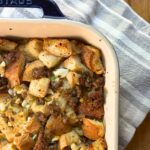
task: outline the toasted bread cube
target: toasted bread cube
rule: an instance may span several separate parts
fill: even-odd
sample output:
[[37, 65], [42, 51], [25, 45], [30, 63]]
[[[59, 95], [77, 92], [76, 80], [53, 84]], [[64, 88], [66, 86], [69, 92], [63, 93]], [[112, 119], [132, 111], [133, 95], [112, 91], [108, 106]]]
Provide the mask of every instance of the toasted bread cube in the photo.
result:
[[84, 71], [88, 69], [81, 63], [81, 62], [80, 58], [77, 56], [70, 56], [69, 58], [64, 61], [63, 66], [68, 69], [72, 71]]
[[79, 81], [80, 75], [75, 72], [72, 72], [72, 71], [68, 73], [66, 77], [68, 81], [71, 86], [72, 87], [76, 85], [79, 85]]
[[20, 85], [20, 76], [22, 72], [24, 67], [25, 61], [24, 55], [20, 53], [17, 53], [16, 56], [16, 60], [7, 67], [5, 71], [5, 76], [8, 80], [11, 87], [12, 88], [18, 85]]
[[104, 124], [102, 122], [98, 121], [85, 118], [84, 117], [83, 122], [82, 128], [84, 136], [92, 140], [96, 140], [100, 138], [100, 137], [104, 137], [105, 131]]
[[71, 150], [79, 150], [80, 147], [76, 144], [74, 143], [72, 144], [71, 144], [70, 148], [71, 146]]
[[35, 60], [36, 59], [32, 57], [29, 53], [25, 51], [26, 49], [26, 44], [20, 44], [19, 46], [18, 44], [17, 51], [19, 51], [24, 55], [26, 62], [30, 62]]
[[62, 115], [55, 116], [51, 115], [53, 116], [50, 116], [46, 124], [45, 128], [45, 132], [48, 136], [55, 135], [55, 136], [59, 136], [70, 131], [71, 131], [71, 124], [70, 126], [69, 122], [65, 122], [63, 121], [67, 118], [60, 116]]
[[100, 51], [97, 49], [91, 46], [85, 45], [83, 45], [82, 48], [82, 58], [85, 64], [89, 69], [97, 74], [101, 74], [104, 73], [104, 68], [102, 64]]
[[62, 59], [63, 58], [59, 57], [53, 55], [46, 51], [42, 51], [39, 55], [39, 58], [43, 63], [46, 67], [51, 68], [55, 67]]
[[45, 50], [56, 56], [63, 57], [69, 57], [72, 53], [72, 49], [70, 41], [66, 39], [45, 39], [44, 42], [44, 50]]
[[12, 129], [13, 128], [8, 127], [7, 123], [5, 122], [4, 118], [0, 117], [0, 131], [5, 135], [6, 139], [10, 142], [12, 142], [14, 138], [14, 134], [15, 134]]
[[22, 47], [24, 52], [31, 57], [35, 59], [38, 59], [39, 54], [43, 49], [43, 41], [38, 39], [34, 39], [30, 40], [27, 44], [24, 45], [26, 46]]
[[17, 45], [17, 43], [15, 42], [4, 39], [0, 39], [0, 52], [1, 50], [6, 51], [12, 51], [16, 49]]
[[82, 44], [81, 42], [76, 40], [72, 40], [71, 42], [72, 50], [73, 51], [72, 54], [73, 55], [81, 54], [82, 50], [81, 52]]
[[33, 133], [37, 132], [40, 128], [40, 123], [36, 117], [34, 115], [33, 117], [29, 119], [27, 123], [26, 130], [28, 133]]
[[106, 150], [107, 146], [106, 145], [106, 141], [105, 143], [104, 139], [101, 138], [97, 140], [90, 145], [87, 150]]
[[81, 147], [80, 150], [87, 150], [87, 148], [85, 144], [86, 143], [82, 144], [81, 143]]
[[4, 77], [6, 64], [3, 60], [0, 64], [0, 77]]
[[0, 145], [0, 150], [14, 150], [13, 144], [11, 143], [2, 142], [1, 140]]
[[5, 68], [0, 66], [0, 77], [4, 77], [5, 73]]
[[28, 133], [26, 133], [20, 136], [15, 138], [14, 143], [17, 147], [18, 149], [19, 150], [31, 150], [32, 149], [34, 145], [34, 141], [33, 140]]
[[59, 146], [60, 150], [63, 150], [65, 147], [70, 146], [72, 145], [70, 144], [76, 143], [76, 144], [80, 143], [80, 139], [77, 133], [73, 131], [70, 132], [62, 135], [61, 134], [59, 141]]
[[66, 76], [68, 73], [68, 69], [60, 68], [59, 68], [55, 70], [54, 69], [53, 73], [55, 76], [56, 77], [62, 78], [66, 77]]
[[44, 67], [44, 64], [39, 60], [35, 60], [37, 61], [34, 61], [26, 65], [25, 70], [23, 74], [23, 81], [28, 81], [29, 83], [32, 79], [33, 81], [32, 72], [34, 68]]
[[49, 86], [50, 80], [49, 78], [43, 78], [36, 80], [32, 80], [29, 87], [29, 93], [34, 96], [42, 98], [46, 96]]

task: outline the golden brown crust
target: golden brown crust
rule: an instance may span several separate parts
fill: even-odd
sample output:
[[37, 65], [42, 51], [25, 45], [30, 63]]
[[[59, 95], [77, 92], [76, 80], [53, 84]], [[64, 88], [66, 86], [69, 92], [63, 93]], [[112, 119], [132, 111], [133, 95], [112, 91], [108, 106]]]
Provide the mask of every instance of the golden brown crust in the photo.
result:
[[68, 121], [67, 118], [62, 117], [61, 115], [57, 116], [50, 116], [49, 120], [47, 122], [45, 130], [45, 133], [50, 136], [54, 135], [59, 136], [70, 131], [71, 130], [71, 126]]
[[46, 51], [43, 51], [39, 54], [39, 58], [48, 69], [49, 67], [49, 69], [54, 67], [59, 64], [62, 59], [62, 57], [55, 56], [50, 53]]
[[106, 141], [103, 139], [101, 138], [97, 140], [90, 145], [87, 149], [88, 150], [105, 150], [107, 148]]
[[34, 61], [26, 65], [25, 68], [23, 75], [23, 81], [28, 81], [29, 83], [32, 79], [33, 81], [32, 73], [34, 68], [44, 67], [44, 64], [39, 60], [35, 60], [37, 61]]
[[98, 138], [103, 138], [104, 136], [105, 131], [104, 126], [104, 124], [103, 123], [98, 121], [85, 118], [84, 117], [83, 122], [82, 128], [84, 136], [88, 138], [88, 139], [95, 140], [100, 139]]
[[88, 100], [86, 100], [80, 103], [79, 109], [79, 113], [84, 114], [86, 116], [91, 118], [102, 119], [104, 115], [104, 110], [103, 103], [104, 105], [103, 95], [102, 91], [95, 91], [97, 92], [92, 92], [88, 94]]
[[33, 116], [33, 117], [29, 119], [27, 124], [26, 127], [26, 132], [33, 133], [34, 133], [38, 132], [41, 126], [39, 121], [38, 121], [37, 117]]
[[23, 70], [24, 65], [25, 61], [24, 55], [22, 53], [18, 52], [16, 54], [16, 60], [7, 67], [5, 72], [5, 76], [9, 81], [9, 83], [12, 88], [18, 85], [20, 85], [20, 76]]
[[100, 107], [97, 106], [98, 102], [91, 102], [87, 101], [89, 102], [82, 102], [79, 107], [79, 111], [80, 113], [85, 115], [86, 116], [91, 118], [102, 119], [104, 115], [104, 110], [103, 106], [98, 106]]
[[18, 43], [14, 42], [4, 39], [0, 39], [0, 51], [14, 51], [17, 46], [17, 44]]
[[25, 54], [29, 59], [29, 60], [33, 60], [38, 59], [38, 57], [43, 48], [43, 41], [38, 39], [32, 39], [30, 40], [25, 44], [21, 47], [21, 52], [22, 50]]
[[102, 74], [104, 73], [104, 69], [102, 63], [100, 59], [101, 58], [100, 55], [100, 51], [97, 49], [91, 46], [85, 45], [83, 45], [82, 48], [82, 58], [87, 67], [91, 70], [97, 74]]
[[72, 54], [72, 50], [70, 41], [66, 39], [44, 39], [44, 45], [43, 49], [47, 51], [56, 56], [61, 57], [68, 57]]
[[34, 142], [30, 136], [30, 135], [26, 133], [20, 136], [15, 138], [14, 142], [19, 150], [31, 150], [34, 144]]
[[59, 148], [60, 150], [64, 150], [67, 146], [72, 146], [70, 145], [75, 143], [78, 144], [80, 143], [80, 139], [77, 133], [73, 131], [72, 131], [70, 132], [69, 132], [60, 136], [59, 144]]

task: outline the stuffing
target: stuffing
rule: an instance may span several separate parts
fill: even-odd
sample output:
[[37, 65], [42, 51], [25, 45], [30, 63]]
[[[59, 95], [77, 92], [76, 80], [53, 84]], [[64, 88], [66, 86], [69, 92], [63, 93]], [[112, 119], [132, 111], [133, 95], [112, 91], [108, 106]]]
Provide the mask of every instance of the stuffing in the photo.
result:
[[87, 150], [105, 150], [107, 148], [106, 143], [104, 139], [101, 138], [97, 140], [90, 145]]
[[39, 55], [39, 60], [41, 60], [45, 66], [49, 68], [49, 69], [54, 67], [59, 63], [61, 63], [59, 62], [63, 59], [61, 57], [55, 56], [46, 51], [42, 51]]
[[15, 42], [8, 40], [4, 39], [0, 39], [0, 51], [14, 51], [16, 48], [18, 44]]
[[33, 133], [38, 132], [41, 126], [40, 127], [40, 123], [37, 118], [38, 117], [32, 116], [34, 117], [28, 118], [26, 128], [26, 132], [31, 133]]
[[43, 49], [47, 51], [56, 56], [61, 57], [68, 57], [72, 54], [72, 50], [70, 41], [66, 39], [46, 39], [45, 38], [44, 43]]
[[77, 133], [73, 131], [69, 132], [60, 136], [59, 142], [59, 146], [60, 150], [63, 150], [65, 147], [70, 146], [72, 145], [70, 144], [76, 143], [74, 144], [79, 144], [80, 143], [80, 139]]
[[80, 58], [77, 56], [70, 56], [69, 58], [64, 61], [63, 66], [68, 69], [72, 71], [77, 71], [78, 72], [79, 71], [80, 72], [88, 70], [87, 69], [81, 62]]
[[53, 115], [51, 116], [50, 116], [48, 120], [46, 125], [46, 129], [45, 131], [46, 135], [51, 136], [55, 135], [58, 136], [59, 136], [70, 131], [71, 130], [71, 126], [68, 121], [67, 118], [60, 115], [58, 116]]
[[97, 49], [91, 46], [85, 45], [83, 45], [82, 48], [82, 58], [84, 62], [89, 69], [97, 74], [103, 74], [104, 72], [104, 68], [102, 64], [100, 51]]
[[76, 86], [74, 85], [79, 85], [79, 82], [80, 74], [79, 74], [75, 72], [69, 72], [66, 77], [71, 87]]
[[38, 39], [32, 39], [30, 40], [25, 44], [21, 47], [20, 46], [21, 51], [23, 51], [28, 57], [32, 57], [30, 59], [32, 58], [33, 59], [38, 59], [38, 57], [40, 53], [43, 49], [43, 41]]
[[44, 66], [44, 64], [39, 60], [35, 60], [37, 61], [34, 61], [26, 65], [23, 75], [23, 79], [21, 80], [31, 82], [29, 81], [33, 80], [33, 78], [32, 73], [35, 68], [45, 67]]
[[81, 41], [75, 39], [53, 38], [39, 38], [29, 39], [18, 39], [14, 42], [9, 40], [0, 39], [0, 150], [64, 150], [68, 149], [75, 150], [107, 150], [105, 139], [105, 127], [103, 122], [104, 110], [104, 89], [105, 79], [101, 53], [98, 49], [84, 43]]
[[46, 96], [49, 86], [50, 80], [49, 78], [43, 78], [36, 80], [32, 80], [29, 87], [29, 93], [34, 96], [38, 97], [42, 97], [41, 98]]
[[18, 149], [19, 150], [31, 150], [34, 144], [34, 141], [33, 140], [28, 133], [26, 133], [22, 135], [17, 137], [14, 139], [14, 143]]
[[21, 81], [20, 82], [20, 77], [22, 73], [24, 67], [25, 61], [24, 55], [22, 53], [18, 52], [16, 53], [16, 57], [15, 61], [8, 65], [6, 69], [5, 70], [5, 76], [8, 80], [10, 85], [12, 88], [18, 85], [20, 85]]
[[102, 122], [98, 121], [85, 118], [84, 117], [83, 122], [82, 128], [84, 136], [92, 140], [96, 140], [100, 138], [104, 137], [105, 130], [104, 128], [104, 124]]

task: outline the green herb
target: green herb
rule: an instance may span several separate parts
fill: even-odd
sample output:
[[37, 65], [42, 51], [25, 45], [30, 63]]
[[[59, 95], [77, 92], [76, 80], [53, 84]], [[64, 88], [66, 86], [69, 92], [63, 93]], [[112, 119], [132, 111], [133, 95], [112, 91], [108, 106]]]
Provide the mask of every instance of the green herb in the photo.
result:
[[6, 138], [4, 137], [0, 137], [0, 142], [5, 141], [6, 141]]
[[43, 99], [47, 102], [48, 102], [52, 100], [51, 96], [48, 96]]
[[3, 55], [7, 52], [2, 51], [0, 51], [0, 55]]
[[51, 78], [51, 81], [53, 81], [57, 78], [54, 76], [55, 75], [51, 76], [50, 80]]

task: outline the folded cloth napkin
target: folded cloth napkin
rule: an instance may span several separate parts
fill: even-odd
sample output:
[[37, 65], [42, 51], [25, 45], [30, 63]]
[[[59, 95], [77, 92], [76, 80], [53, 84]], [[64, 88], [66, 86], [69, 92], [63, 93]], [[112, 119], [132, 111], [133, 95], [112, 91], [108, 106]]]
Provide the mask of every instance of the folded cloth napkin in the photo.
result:
[[[83, 22], [92, 26], [105, 35], [110, 41], [113, 44], [116, 51], [119, 59], [120, 69], [120, 108], [119, 131], [119, 150], [124, 149], [134, 135], [136, 129], [141, 123], [150, 109], [150, 45], [150, 25], [140, 17], [122, 0], [55, 0], [64, 14], [66, 16], [70, 19]], [[0, 17], [11, 17], [36, 18], [41, 17], [41, 11], [34, 9], [6, 9], [0, 9]]]

